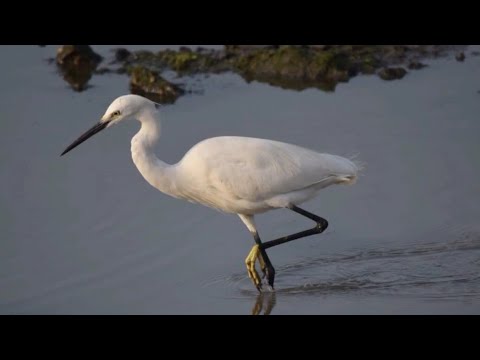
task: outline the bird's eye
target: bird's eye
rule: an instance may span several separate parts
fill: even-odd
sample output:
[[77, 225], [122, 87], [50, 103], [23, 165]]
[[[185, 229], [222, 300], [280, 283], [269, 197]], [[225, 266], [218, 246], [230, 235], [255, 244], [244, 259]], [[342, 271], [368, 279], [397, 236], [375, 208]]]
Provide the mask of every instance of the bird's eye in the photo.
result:
[[120, 115], [120, 111], [116, 111], [112, 113], [111, 117], [116, 117]]

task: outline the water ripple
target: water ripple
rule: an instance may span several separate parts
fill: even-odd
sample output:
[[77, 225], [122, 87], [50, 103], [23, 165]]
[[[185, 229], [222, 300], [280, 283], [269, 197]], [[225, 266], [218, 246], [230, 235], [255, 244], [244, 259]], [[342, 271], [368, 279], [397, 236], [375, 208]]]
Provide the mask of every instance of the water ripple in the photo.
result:
[[[462, 229], [458, 233], [454, 240], [442, 242], [428, 242], [403, 244], [399, 246], [392, 245], [308, 258], [277, 268], [276, 293], [286, 295], [309, 295], [324, 296], [336, 294], [344, 294], [388, 296], [408, 296], [433, 300], [466, 299], [480, 299], [480, 234]], [[252, 287], [250, 281], [243, 272], [228, 277], [220, 276], [205, 283], [204, 286], [219, 286], [236, 289], [239, 296], [247, 297], [257, 293]]]

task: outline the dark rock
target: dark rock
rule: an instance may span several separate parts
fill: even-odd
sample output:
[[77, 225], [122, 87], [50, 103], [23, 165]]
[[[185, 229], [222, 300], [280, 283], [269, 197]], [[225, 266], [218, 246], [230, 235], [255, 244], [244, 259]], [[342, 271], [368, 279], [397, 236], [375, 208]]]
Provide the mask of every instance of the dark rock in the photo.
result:
[[455, 57], [457, 61], [462, 62], [464, 61], [466, 57], [464, 53], [465, 52], [459, 52], [461, 53], [457, 53]]
[[381, 79], [388, 81], [394, 80], [401, 79], [407, 74], [407, 72], [404, 68], [400, 67], [396, 67], [398, 68], [385, 68], [381, 69], [378, 73]]
[[97, 65], [102, 61], [102, 57], [94, 52], [89, 45], [63, 45], [57, 49], [57, 53], [56, 60], [59, 65], [73, 64], [83, 62], [88, 62], [92, 64]]
[[128, 50], [124, 48], [119, 48], [114, 50], [115, 54], [114, 53], [115, 61], [118, 62], [122, 62], [127, 61], [130, 56], [131, 56], [131, 52]]
[[479, 56], [480, 54], [480, 52], [478, 51], [472, 51], [471, 54], [473, 56]]
[[94, 52], [88, 45], [64, 45], [57, 49], [56, 63], [63, 75], [65, 81], [69, 83], [74, 90], [79, 91], [86, 90], [88, 82], [92, 76], [98, 65], [102, 61], [102, 57]]
[[413, 61], [409, 63], [408, 68], [408, 69], [413, 70], [418, 70], [428, 66], [428, 65], [422, 63], [418, 61]]
[[131, 93], [147, 97], [153, 101], [164, 104], [167, 103], [174, 103], [177, 99], [177, 98], [185, 93], [183, 89], [176, 85], [167, 81], [156, 72], [140, 66], [136, 66], [128, 70], [130, 77], [130, 87]]

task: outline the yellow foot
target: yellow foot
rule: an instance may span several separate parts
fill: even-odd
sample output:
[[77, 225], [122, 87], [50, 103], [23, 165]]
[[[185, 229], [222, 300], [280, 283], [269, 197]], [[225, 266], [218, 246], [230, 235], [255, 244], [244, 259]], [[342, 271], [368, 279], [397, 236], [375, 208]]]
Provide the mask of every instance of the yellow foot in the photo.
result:
[[245, 262], [247, 269], [249, 278], [250, 278], [258, 290], [260, 291], [262, 287], [262, 281], [256, 269], [255, 265], [257, 258], [259, 262], [262, 270], [265, 276], [265, 263], [263, 258], [260, 252], [260, 249], [258, 245], [254, 245], [251, 250], [246, 259]]
[[256, 301], [252, 310], [252, 315], [260, 315], [262, 311], [263, 310], [264, 310], [263, 314], [266, 315], [270, 315], [276, 303], [275, 292], [267, 293], [262, 292], [257, 296]]

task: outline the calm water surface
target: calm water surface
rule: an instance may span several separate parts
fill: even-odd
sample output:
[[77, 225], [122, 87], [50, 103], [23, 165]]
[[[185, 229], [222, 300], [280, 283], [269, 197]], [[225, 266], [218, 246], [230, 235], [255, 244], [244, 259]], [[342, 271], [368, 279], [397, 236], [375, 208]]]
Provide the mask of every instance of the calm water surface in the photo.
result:
[[[451, 59], [431, 60], [427, 69], [410, 73], [401, 81], [385, 82], [375, 77], [357, 77], [330, 94], [313, 89], [300, 92], [285, 90], [258, 83], [249, 84], [232, 74], [181, 80], [200, 90], [164, 108], [163, 134], [157, 153], [165, 162], [174, 163], [197, 141], [217, 135], [255, 136], [290, 142], [324, 152], [353, 156], [367, 164], [356, 186], [329, 188], [303, 207], [328, 219], [331, 227], [323, 234], [271, 249], [269, 253], [277, 271], [276, 294], [259, 297], [246, 275], [243, 261], [254, 242], [239, 218], [167, 197], [148, 185], [135, 168], [130, 157], [130, 137], [140, 128], [136, 122], [122, 124], [91, 139], [66, 157], [58, 157], [66, 146], [99, 119], [108, 104], [117, 96], [128, 93], [128, 78], [120, 75], [93, 76], [90, 89], [82, 93], [73, 92], [46, 60], [55, 54], [55, 47], [1, 46], [0, 51], [1, 94], [0, 101], [0, 214], [0, 313], [5, 314], [351, 314], [480, 314], [480, 70], [480, 57], [468, 56], [464, 64]], [[284, 209], [257, 217], [264, 240], [307, 228], [312, 224]], [[113, 46], [93, 46], [108, 57]], [[162, 49], [162, 46], [136, 46], [136, 48]]]

